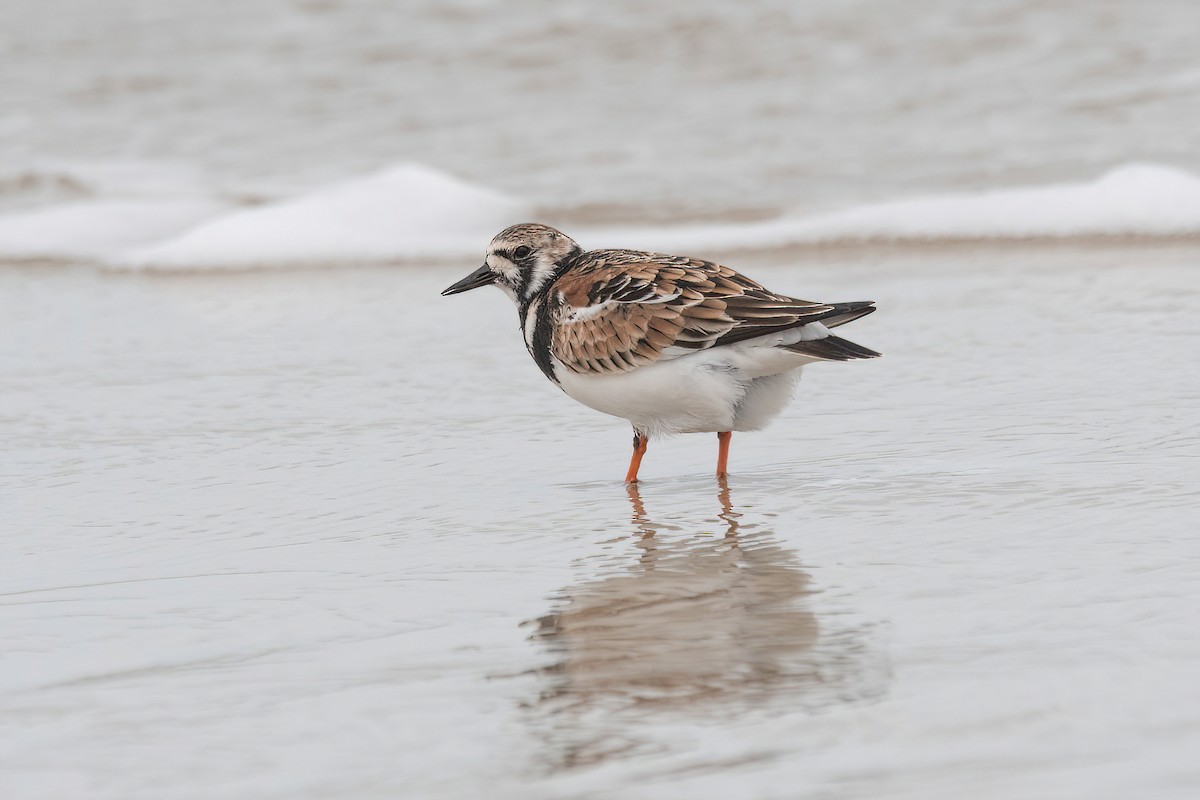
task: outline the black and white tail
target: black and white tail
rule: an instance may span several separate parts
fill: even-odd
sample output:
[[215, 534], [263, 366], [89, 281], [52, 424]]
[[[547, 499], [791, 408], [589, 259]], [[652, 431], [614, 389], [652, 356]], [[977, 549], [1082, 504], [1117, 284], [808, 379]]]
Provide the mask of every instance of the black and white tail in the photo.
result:
[[[824, 338], [802, 341], [786, 346], [787, 350], [815, 358], [833, 361], [846, 361], [881, 357], [880, 353], [840, 337], [830, 334]], [[834, 309], [820, 320], [820, 324], [828, 328], [834, 328], [848, 323], [874, 312], [876, 308], [873, 301], [856, 301], [832, 304]]]

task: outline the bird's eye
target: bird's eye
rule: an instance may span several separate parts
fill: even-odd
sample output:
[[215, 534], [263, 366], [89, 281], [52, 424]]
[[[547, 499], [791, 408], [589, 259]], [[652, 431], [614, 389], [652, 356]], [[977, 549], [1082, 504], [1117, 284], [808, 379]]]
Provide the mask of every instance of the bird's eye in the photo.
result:
[[531, 248], [523, 245], [518, 247], [514, 251], [514, 256], [519, 259], [527, 257], [531, 252]]

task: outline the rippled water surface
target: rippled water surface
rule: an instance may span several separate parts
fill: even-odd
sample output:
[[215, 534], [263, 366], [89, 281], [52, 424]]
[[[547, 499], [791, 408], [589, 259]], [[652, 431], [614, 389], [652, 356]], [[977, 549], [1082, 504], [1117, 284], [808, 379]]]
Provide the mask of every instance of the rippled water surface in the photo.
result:
[[445, 268], [158, 276], [11, 268], [0, 273], [8, 355], [5, 360], [2, 715], [6, 797], [292, 797], [1192, 797], [1196, 788], [1199, 546], [1196, 535], [1199, 374], [1190, 364], [1200, 319], [1193, 247], [948, 249], [811, 253], [742, 265], [773, 288], [826, 299], [875, 297], [883, 311], [854, 325], [854, 339], [886, 351], [879, 361], [809, 367], [796, 402], [768, 432], [735, 436], [728, 484], [712, 478], [716, 439], [699, 435], [652, 443], [637, 490], [621, 486], [629, 442], [627, 425], [573, 404], [543, 379], [522, 349], [511, 304], [496, 291], [437, 298], [459, 272]]

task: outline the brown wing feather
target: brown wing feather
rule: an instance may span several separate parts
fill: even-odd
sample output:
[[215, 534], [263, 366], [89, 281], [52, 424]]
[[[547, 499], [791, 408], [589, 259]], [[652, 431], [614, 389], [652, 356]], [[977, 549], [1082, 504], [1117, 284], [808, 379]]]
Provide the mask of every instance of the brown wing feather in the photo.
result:
[[572, 371], [580, 373], [608, 373], [628, 371], [691, 350], [705, 349], [770, 334], [815, 321], [835, 312], [835, 307], [778, 295], [728, 267], [701, 260], [636, 251], [606, 250], [587, 252], [551, 289], [550, 296], [559, 302], [552, 341], [552, 354]]

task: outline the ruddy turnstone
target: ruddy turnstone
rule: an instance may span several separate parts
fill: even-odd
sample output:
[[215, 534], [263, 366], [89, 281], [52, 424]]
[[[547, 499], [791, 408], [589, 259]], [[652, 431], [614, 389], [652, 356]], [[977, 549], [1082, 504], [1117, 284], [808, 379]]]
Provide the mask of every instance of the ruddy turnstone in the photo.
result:
[[787, 405], [805, 363], [873, 358], [881, 354], [831, 334], [830, 330], [875, 311], [874, 301], [817, 303], [777, 294], [730, 268], [704, 260], [623, 249], [584, 250], [573, 239], [553, 228], [538, 224], [518, 224], [499, 232], [489, 244], [483, 266], [441, 292], [446, 296], [493, 284], [515, 301], [527, 350], [544, 374], [572, 398], [592, 408], [630, 421], [634, 431], [633, 453], [625, 481], [635, 483], [649, 437], [673, 433], [716, 432], [719, 440], [717, 476], [725, 477], [731, 432], [763, 429]]

